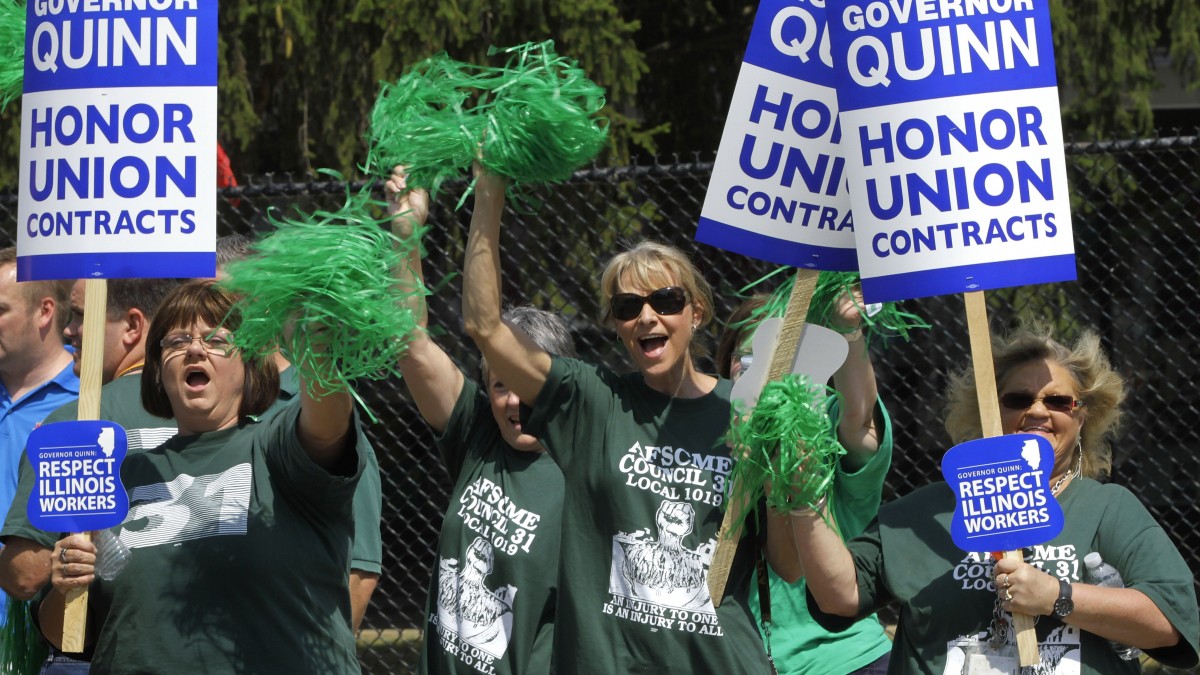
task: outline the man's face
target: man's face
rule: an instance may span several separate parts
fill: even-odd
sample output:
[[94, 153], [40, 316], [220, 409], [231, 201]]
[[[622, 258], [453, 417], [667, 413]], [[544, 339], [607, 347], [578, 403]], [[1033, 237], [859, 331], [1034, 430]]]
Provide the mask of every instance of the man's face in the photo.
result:
[[36, 314], [29, 304], [16, 279], [16, 264], [0, 265], [0, 367], [11, 366], [30, 356], [31, 352], [38, 344], [38, 325]]
[[[75, 280], [70, 294], [69, 305], [71, 312], [70, 321], [64, 329], [63, 334], [66, 342], [75, 349], [72, 355], [74, 360], [73, 369], [76, 375], [80, 374], [81, 366], [86, 280]], [[122, 356], [121, 343], [123, 323], [121, 320], [114, 321], [105, 319], [102, 371], [102, 383], [109, 383], [114, 377]]]

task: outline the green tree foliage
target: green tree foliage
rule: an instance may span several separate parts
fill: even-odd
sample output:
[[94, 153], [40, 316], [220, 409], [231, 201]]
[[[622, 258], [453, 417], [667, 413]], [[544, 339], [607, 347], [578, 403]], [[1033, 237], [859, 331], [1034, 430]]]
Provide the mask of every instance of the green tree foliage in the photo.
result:
[[[329, 0], [319, 3], [295, 0], [260, 3], [225, 0], [221, 10], [221, 49], [220, 138], [225, 142], [238, 172], [305, 171], [328, 166], [350, 174], [363, 156], [362, 137], [381, 82], [397, 80], [406, 66], [443, 50], [462, 62], [501, 64], [500, 57], [487, 58], [488, 47], [504, 47], [553, 37], [559, 53], [577, 59], [593, 79], [607, 89], [610, 102], [631, 99], [647, 66], [632, 37], [639, 25], [623, 19], [611, 0], [579, 0], [567, 3], [520, 0], [489, 2], [480, 0]], [[632, 120], [611, 105], [613, 158], [626, 157], [634, 128]]]
[[[487, 58], [487, 49], [553, 38], [559, 53], [576, 59], [607, 92], [607, 114], [612, 122], [610, 148], [603, 161], [623, 165], [633, 156], [716, 150], [757, 4], [751, 0], [569, 0], [277, 0], [273, 1], [223, 0], [220, 5], [220, 137], [239, 175], [279, 172], [305, 173], [326, 166], [354, 176], [363, 152], [362, 135], [380, 83], [397, 79], [406, 66], [442, 50], [462, 61], [499, 64], [499, 57]], [[1067, 133], [1110, 138], [1145, 133], [1152, 128], [1149, 97], [1156, 84], [1152, 55], [1166, 53], [1187, 82], [1196, 83], [1200, 48], [1200, 0], [1050, 0]], [[0, 116], [0, 186], [16, 185], [20, 106], [16, 101]]]
[[1064, 129], [1093, 138], [1113, 138], [1149, 132], [1153, 125], [1150, 96], [1158, 84], [1154, 63], [1155, 52], [1166, 53], [1185, 83], [1196, 85], [1198, 78], [1197, 64], [1200, 59], [1200, 3], [1196, 0], [1050, 0], [1057, 71], [1064, 104]]

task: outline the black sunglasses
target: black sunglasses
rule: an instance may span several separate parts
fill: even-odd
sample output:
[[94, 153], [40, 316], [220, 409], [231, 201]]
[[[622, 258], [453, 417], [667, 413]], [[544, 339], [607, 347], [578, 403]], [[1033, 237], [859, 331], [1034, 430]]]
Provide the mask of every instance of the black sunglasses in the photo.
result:
[[1051, 395], [1039, 397], [1026, 393], [1008, 393], [1000, 396], [1000, 402], [1003, 407], [1013, 410], [1027, 410], [1037, 401], [1042, 401], [1044, 406], [1049, 410], [1059, 412], [1071, 412], [1074, 408], [1082, 407], [1084, 403], [1069, 395]]
[[671, 286], [658, 289], [645, 296], [632, 293], [619, 293], [612, 296], [610, 303], [611, 314], [616, 320], [625, 321], [634, 319], [641, 313], [643, 305], [648, 303], [655, 312], [660, 315], [672, 315], [682, 312], [687, 303], [687, 295], [683, 288]]

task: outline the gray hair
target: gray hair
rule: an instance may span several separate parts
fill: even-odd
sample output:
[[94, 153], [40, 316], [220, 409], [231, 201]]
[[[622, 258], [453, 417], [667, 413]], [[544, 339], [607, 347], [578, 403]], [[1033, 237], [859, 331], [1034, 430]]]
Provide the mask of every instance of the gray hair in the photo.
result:
[[218, 269], [222, 269], [229, 263], [246, 259], [255, 253], [256, 238], [243, 234], [236, 233], [219, 237], [216, 242], [216, 257]]
[[[510, 308], [502, 313], [502, 321], [527, 334], [539, 348], [551, 354], [572, 358], [576, 357], [575, 345], [566, 323], [560, 315], [526, 305]], [[480, 364], [481, 376], [486, 386], [489, 369], [485, 359], [481, 359]]]

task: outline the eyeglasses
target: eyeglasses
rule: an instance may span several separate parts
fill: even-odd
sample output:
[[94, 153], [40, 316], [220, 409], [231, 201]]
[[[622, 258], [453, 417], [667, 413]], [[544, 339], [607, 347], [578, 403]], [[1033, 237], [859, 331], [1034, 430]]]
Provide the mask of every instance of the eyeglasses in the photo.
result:
[[160, 341], [160, 345], [166, 354], [183, 351], [189, 348], [194, 341], [199, 340], [206, 351], [216, 354], [227, 355], [233, 351], [234, 347], [230, 333], [213, 333], [206, 336], [195, 336], [185, 333], [170, 333]]
[[625, 321], [635, 319], [640, 313], [647, 302], [658, 315], [673, 315], [682, 312], [687, 303], [687, 295], [683, 288], [671, 286], [658, 289], [645, 296], [632, 293], [619, 293], [612, 296], [610, 303], [611, 314], [616, 320]]
[[1012, 410], [1027, 410], [1037, 401], [1042, 401], [1047, 410], [1066, 413], [1083, 406], [1084, 402], [1076, 399], [1069, 395], [1051, 395], [1039, 397], [1026, 393], [1008, 393], [1000, 396], [1000, 402], [1003, 407]]

